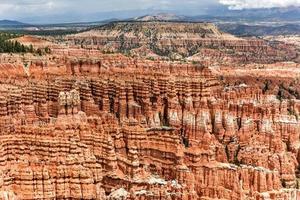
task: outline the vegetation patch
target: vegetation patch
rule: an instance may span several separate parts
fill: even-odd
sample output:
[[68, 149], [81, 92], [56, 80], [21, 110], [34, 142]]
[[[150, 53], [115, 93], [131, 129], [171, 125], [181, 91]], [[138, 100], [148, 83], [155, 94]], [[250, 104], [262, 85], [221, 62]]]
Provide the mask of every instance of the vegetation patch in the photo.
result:
[[31, 46], [29, 46], [29, 47], [22, 44], [20, 42], [11, 40], [11, 39], [19, 37], [21, 35], [6, 33], [0, 33], [0, 53], [26, 53], [28, 52], [33, 53], [34, 51], [33, 47]]

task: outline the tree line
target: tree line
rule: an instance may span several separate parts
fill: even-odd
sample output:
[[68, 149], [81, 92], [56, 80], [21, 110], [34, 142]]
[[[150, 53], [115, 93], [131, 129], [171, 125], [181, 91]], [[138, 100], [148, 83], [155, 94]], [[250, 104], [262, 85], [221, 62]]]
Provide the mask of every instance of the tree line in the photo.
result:
[[12, 39], [20, 36], [20, 35], [8, 33], [1, 33], [0, 31], [0, 53], [34, 53], [34, 49], [32, 45], [28, 46], [26, 46], [17, 41], [10, 40]]

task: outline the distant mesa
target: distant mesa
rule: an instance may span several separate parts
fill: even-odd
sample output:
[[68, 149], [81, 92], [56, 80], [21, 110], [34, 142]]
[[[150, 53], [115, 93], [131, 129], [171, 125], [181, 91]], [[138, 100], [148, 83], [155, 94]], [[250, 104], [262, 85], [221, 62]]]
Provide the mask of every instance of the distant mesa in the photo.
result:
[[[216, 62], [224, 64], [225, 62], [234, 63], [249, 63], [253, 62], [260, 63], [291, 60], [295, 59], [296, 54], [294, 50], [290, 51], [284, 48], [269, 46], [266, 41], [255, 39], [240, 38], [224, 32], [212, 23], [204, 23], [173, 21], [125, 21], [121, 22], [114, 22], [83, 32], [77, 34], [69, 35], [64, 38], [69, 45], [79, 45], [83, 48], [90, 49], [100, 49], [105, 53], [123, 53], [130, 56], [153, 60], [157, 59], [168, 60], [205, 62], [209, 57]], [[278, 52], [278, 55], [272, 53], [275, 51]]]

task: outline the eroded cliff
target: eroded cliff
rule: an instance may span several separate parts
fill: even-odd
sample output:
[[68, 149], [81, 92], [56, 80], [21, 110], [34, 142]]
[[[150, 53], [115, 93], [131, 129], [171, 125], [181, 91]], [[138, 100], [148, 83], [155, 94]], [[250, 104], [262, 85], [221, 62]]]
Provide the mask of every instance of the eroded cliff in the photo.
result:
[[7, 72], [0, 75], [0, 152], [1, 156], [0, 165], [0, 194], [3, 199], [237, 199], [296, 199], [298, 194], [299, 142], [299, 134], [300, 124], [298, 120], [300, 105], [297, 100], [278, 99], [275, 94], [267, 93], [255, 85], [251, 86], [243, 84], [225, 87], [209, 68], [192, 64], [185, 64], [134, 59], [120, 55], [94, 54], [87, 50], [67, 51], [58, 50], [59, 54], [38, 59], [32, 57], [11, 59], [8, 55], [2, 59], [1, 70]]
[[297, 59], [297, 50], [290, 45], [282, 43], [271, 43], [261, 39], [253, 38], [239, 38], [229, 34], [219, 31], [215, 25], [209, 23], [167, 22], [114, 22], [89, 31], [73, 35], [66, 36], [64, 40], [71, 45], [77, 45], [89, 49], [98, 49], [106, 53], [117, 52], [121, 52], [131, 56], [142, 57], [150, 59], [164, 59], [179, 60], [202, 61], [210, 60], [218, 64], [249, 63], [271, 63], [279, 61], [288, 61]]

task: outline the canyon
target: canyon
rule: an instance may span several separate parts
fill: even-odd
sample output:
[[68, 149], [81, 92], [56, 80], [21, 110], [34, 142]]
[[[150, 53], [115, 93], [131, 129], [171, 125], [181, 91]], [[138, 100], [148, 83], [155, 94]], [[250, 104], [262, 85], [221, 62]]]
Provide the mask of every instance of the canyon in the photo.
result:
[[51, 53], [42, 55], [26, 54], [1, 54], [0, 59], [0, 179], [0, 199], [64, 199], [153, 200], [157, 199], [210, 200], [216, 199], [237, 200], [295, 200], [300, 198], [300, 127], [299, 48], [293, 44], [265, 39], [249, 38], [239, 38], [219, 31], [214, 25], [206, 23], [154, 22], [120, 22], [82, 33], [55, 38], [38, 38], [30, 36], [19, 38], [20, 42], [32, 43], [38, 47], [49, 46]]

